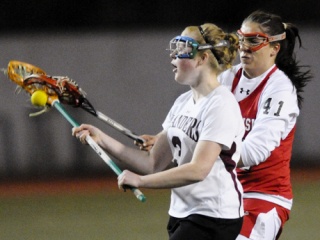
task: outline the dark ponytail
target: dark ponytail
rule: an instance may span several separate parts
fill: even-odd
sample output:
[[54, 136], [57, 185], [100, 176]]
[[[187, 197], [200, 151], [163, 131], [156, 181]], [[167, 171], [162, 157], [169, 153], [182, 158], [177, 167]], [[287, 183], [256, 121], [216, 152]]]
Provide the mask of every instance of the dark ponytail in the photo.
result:
[[276, 64], [280, 70], [281, 70], [289, 77], [293, 84], [297, 88], [298, 104], [299, 108], [301, 108], [303, 98], [301, 94], [303, 91], [303, 89], [312, 78], [309, 66], [305, 65], [299, 65], [299, 63], [296, 59], [294, 51], [297, 39], [299, 43], [299, 48], [301, 48], [302, 44], [298, 29], [295, 25], [288, 23], [284, 24], [286, 33], [286, 39], [280, 42], [280, 50], [276, 58]]

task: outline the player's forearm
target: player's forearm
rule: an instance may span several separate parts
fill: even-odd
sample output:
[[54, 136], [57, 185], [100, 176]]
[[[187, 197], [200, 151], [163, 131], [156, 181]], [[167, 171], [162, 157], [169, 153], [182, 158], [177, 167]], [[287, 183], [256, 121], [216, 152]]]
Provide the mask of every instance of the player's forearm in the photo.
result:
[[243, 142], [242, 146], [241, 155], [242, 161], [245, 167], [253, 166], [258, 165], [263, 162], [269, 157], [271, 153], [280, 143], [281, 139], [281, 135], [285, 130], [285, 121], [280, 119], [270, 118], [266, 118], [256, 120], [251, 131]]
[[144, 176], [141, 177], [141, 185], [138, 187], [151, 188], [159, 188], [157, 189], [166, 188], [173, 188], [180, 187], [195, 183], [201, 181], [205, 178], [202, 173], [201, 173], [196, 169], [189, 163], [190, 164], [185, 164], [181, 166], [157, 173]]
[[98, 144], [110, 154], [123, 164], [129, 169], [133, 171], [137, 172], [141, 174], [148, 174], [152, 173], [154, 164], [153, 160], [148, 152], [138, 150], [138, 149], [131, 148], [125, 145], [105, 134], [103, 134]]

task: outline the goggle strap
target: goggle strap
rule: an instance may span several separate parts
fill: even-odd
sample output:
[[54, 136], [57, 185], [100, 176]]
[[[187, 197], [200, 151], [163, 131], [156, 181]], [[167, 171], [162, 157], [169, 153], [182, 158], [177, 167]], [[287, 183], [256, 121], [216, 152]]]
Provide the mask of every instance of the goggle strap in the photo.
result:
[[221, 40], [220, 42], [215, 45], [214, 44], [214, 48], [221, 47], [230, 47], [230, 42], [227, 40]]
[[268, 41], [271, 42], [280, 41], [286, 38], [286, 32], [283, 32], [283, 33], [276, 35], [268, 37]]
[[214, 47], [210, 44], [203, 44], [199, 45], [200, 46], [196, 49], [199, 50], [204, 50], [211, 49]]
[[200, 32], [206, 43], [208, 43], [208, 40], [205, 36], [205, 34], [201, 26], [198, 26], [198, 28]]
[[225, 40], [221, 40], [221, 41], [213, 46], [210, 44], [203, 44], [199, 45], [198, 50], [204, 50], [216, 48], [223, 47], [229, 47], [230, 45], [229, 41]]

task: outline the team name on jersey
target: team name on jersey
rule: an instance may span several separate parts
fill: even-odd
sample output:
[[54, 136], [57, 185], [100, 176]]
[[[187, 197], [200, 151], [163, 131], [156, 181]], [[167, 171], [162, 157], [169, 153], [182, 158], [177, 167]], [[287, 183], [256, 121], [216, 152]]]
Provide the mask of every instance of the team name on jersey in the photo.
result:
[[172, 127], [175, 127], [182, 130], [183, 132], [193, 140], [196, 142], [198, 141], [199, 137], [199, 133], [198, 128], [201, 121], [199, 121], [195, 118], [189, 116], [179, 115], [174, 117], [172, 123]]
[[254, 124], [255, 120], [256, 119], [248, 118], [243, 118], [245, 127], [245, 131], [248, 132], [250, 132]]

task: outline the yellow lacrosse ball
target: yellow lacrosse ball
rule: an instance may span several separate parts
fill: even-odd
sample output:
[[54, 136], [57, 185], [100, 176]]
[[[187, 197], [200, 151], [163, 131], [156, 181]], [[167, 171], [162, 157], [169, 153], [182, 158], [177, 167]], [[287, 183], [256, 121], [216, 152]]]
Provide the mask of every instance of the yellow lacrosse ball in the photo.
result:
[[34, 92], [31, 96], [31, 103], [35, 106], [39, 106], [44, 107], [46, 105], [48, 98], [48, 96], [45, 91], [41, 90], [38, 90]]

